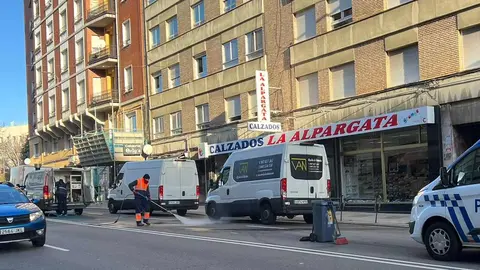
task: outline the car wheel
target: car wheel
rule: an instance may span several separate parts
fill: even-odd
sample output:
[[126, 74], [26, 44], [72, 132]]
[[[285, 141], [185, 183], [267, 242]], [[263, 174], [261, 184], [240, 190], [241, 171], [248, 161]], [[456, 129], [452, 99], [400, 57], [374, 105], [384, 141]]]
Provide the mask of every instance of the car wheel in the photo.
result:
[[446, 261], [451, 261], [456, 260], [462, 248], [462, 246], [456, 232], [453, 227], [445, 222], [436, 222], [428, 227], [424, 235], [424, 243], [429, 254], [433, 258], [437, 260]]
[[287, 215], [286, 217], [289, 219], [292, 219], [296, 216], [294, 215]]
[[78, 215], [82, 215], [83, 211], [83, 209], [74, 209], [75, 214]]
[[218, 210], [215, 203], [209, 203], [207, 207], [207, 216], [212, 220], [219, 220], [221, 217], [218, 212]]
[[187, 209], [177, 209], [177, 214], [181, 216], [185, 216], [187, 212]]
[[312, 224], [313, 222], [313, 214], [304, 214], [303, 217], [304, 221], [308, 224]]
[[263, 224], [267, 225], [271, 225], [275, 223], [276, 221], [276, 216], [273, 212], [271, 207], [269, 203], [264, 203], [261, 205], [261, 209], [260, 220]]
[[56, 214], [59, 215], [63, 214], [62, 213], [62, 211], [58, 210], [56, 210]]
[[43, 247], [45, 244], [46, 240], [46, 236], [44, 233], [44, 235], [35, 239], [32, 239], [32, 245], [35, 247]]
[[115, 214], [119, 211], [118, 210], [115, 206], [113, 202], [114, 201], [109, 201], [108, 204], [108, 209], [111, 214]]
[[255, 222], [259, 222], [260, 218], [260, 217], [256, 215], [252, 215], [251, 214], [250, 219]]

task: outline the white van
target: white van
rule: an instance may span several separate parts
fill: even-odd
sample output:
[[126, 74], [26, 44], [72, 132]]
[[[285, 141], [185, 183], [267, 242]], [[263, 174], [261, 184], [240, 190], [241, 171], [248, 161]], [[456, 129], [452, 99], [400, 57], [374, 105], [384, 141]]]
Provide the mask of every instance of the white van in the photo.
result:
[[409, 224], [411, 237], [416, 241], [425, 245], [430, 256], [438, 260], [455, 260], [463, 248], [480, 248], [480, 139], [459, 157], [447, 168], [441, 168], [439, 177], [420, 190], [414, 200]]
[[[149, 186], [151, 199], [163, 207], [168, 210], [177, 210], [178, 214], [184, 216], [188, 210], [198, 209], [199, 205], [199, 180], [195, 161], [183, 159], [158, 159], [139, 162], [128, 162], [124, 164], [115, 180], [113, 188], [109, 191], [108, 198], [108, 206], [110, 213], [115, 214], [119, 210], [128, 210], [135, 209], [135, 203], [133, 194], [129, 188], [128, 184], [140, 178], [145, 174], [150, 174]], [[151, 211], [156, 210], [162, 210], [157, 206], [151, 203], [150, 207]]]
[[225, 215], [235, 217], [248, 216], [255, 221], [259, 220], [265, 224], [274, 224], [277, 216], [285, 216], [292, 218], [296, 215], [303, 215], [305, 222], [311, 224], [313, 220], [312, 213], [312, 201], [318, 199], [325, 199], [330, 197], [331, 182], [327, 156], [323, 145], [311, 144], [285, 144], [249, 149], [233, 152], [224, 165], [218, 179], [211, 188], [206, 201], [206, 214], [212, 219], [218, 219]]

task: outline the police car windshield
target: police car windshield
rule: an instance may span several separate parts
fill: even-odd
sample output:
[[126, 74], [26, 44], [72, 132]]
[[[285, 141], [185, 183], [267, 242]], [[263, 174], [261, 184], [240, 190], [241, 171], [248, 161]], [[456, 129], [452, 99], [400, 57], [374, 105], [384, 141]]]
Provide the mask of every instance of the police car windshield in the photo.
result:
[[0, 189], [0, 204], [11, 204], [24, 203], [28, 203], [29, 201], [27, 197], [20, 192], [12, 188], [13, 189]]

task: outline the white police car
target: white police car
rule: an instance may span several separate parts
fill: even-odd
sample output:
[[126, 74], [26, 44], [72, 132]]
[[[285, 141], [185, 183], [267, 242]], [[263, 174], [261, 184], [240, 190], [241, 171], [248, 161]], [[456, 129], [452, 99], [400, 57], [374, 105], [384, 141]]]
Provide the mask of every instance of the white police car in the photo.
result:
[[419, 191], [414, 200], [410, 220], [410, 234], [414, 240], [425, 245], [428, 252], [434, 259], [447, 261], [456, 259], [463, 248], [480, 248], [480, 139], [459, 157], [447, 168], [441, 168], [439, 177]]

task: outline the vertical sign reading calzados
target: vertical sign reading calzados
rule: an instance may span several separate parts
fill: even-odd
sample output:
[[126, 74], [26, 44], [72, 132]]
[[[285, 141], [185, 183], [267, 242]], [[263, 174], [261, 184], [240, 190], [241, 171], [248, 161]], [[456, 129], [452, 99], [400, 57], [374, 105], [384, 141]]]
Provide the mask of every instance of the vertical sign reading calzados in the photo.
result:
[[268, 72], [256, 70], [256, 90], [257, 102], [258, 118], [258, 122], [270, 122], [270, 112], [269, 93]]

